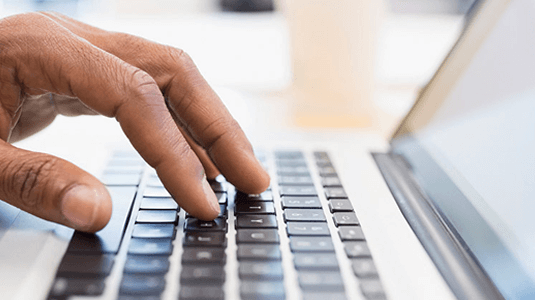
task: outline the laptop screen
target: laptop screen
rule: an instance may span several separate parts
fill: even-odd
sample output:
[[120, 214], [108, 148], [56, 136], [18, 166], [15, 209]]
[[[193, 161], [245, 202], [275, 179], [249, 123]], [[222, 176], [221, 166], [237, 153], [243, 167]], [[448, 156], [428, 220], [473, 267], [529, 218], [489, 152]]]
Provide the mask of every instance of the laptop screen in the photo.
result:
[[[443, 95], [442, 101], [422, 126], [413, 127], [409, 135], [404, 135], [393, 140], [394, 151], [405, 156], [428, 195], [464, 242], [504, 296], [509, 299], [527, 299], [535, 296], [535, 29], [535, 0], [513, 0], [501, 9], [499, 16], [479, 46]], [[482, 16], [475, 15], [471, 22], [478, 23], [477, 18]], [[448, 69], [448, 61], [441, 67]]]

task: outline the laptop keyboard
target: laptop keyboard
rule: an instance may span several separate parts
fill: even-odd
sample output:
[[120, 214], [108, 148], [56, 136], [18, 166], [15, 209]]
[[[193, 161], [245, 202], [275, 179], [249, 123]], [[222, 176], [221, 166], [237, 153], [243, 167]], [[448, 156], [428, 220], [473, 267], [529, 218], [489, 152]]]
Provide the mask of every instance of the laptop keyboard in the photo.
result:
[[[237, 191], [220, 176], [210, 183], [219, 201], [222, 213], [213, 221], [203, 221], [192, 217], [180, 208], [165, 189], [153, 170], [134, 152], [116, 152], [105, 170], [102, 180], [107, 186], [113, 199], [113, 212], [109, 224], [97, 234], [75, 232], [56, 274], [48, 299], [67, 299], [73, 296], [128, 300], [185, 299], [327, 299], [359, 299], [347, 293], [357, 290], [362, 299], [386, 299], [359, 221], [326, 152], [314, 152], [308, 157], [301, 151], [277, 151], [257, 156], [272, 175], [272, 187], [259, 195], [248, 195]], [[349, 278], [344, 278], [340, 262], [351, 265]]]

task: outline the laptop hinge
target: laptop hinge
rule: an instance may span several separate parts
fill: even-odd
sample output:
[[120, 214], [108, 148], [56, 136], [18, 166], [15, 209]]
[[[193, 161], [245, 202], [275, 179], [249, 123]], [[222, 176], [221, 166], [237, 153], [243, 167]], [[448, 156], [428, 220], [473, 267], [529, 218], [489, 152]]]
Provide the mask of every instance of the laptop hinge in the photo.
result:
[[390, 153], [371, 153], [402, 213], [452, 291], [458, 299], [504, 299], [490, 279], [475, 260], [454, 236], [448, 225], [440, 215], [432, 202], [418, 186], [417, 182], [412, 175], [411, 168], [407, 161], [398, 155]]

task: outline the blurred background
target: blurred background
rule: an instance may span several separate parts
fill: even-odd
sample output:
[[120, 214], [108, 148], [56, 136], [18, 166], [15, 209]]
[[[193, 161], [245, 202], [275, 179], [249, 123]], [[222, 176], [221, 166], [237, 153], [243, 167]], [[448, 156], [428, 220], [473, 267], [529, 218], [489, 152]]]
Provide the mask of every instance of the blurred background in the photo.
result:
[[[0, 17], [24, 12], [46, 10], [56, 11], [104, 29], [127, 32], [183, 49], [191, 55], [205, 77], [216, 90], [245, 127], [254, 121], [238, 115], [250, 115], [254, 111], [275, 110], [280, 121], [264, 120], [268, 126], [293, 126], [288, 102], [292, 100], [288, 93], [293, 81], [290, 34], [288, 18], [284, 13], [284, 1], [300, 2], [294, 0], [86, 0], [0, 0]], [[387, 134], [412, 104], [419, 91], [431, 77], [455, 41], [462, 27], [465, 14], [474, 0], [383, 0], [381, 18], [377, 35], [377, 45], [374, 49], [373, 74], [375, 92], [371, 101], [380, 109], [383, 118], [373, 124], [379, 132]], [[261, 117], [253, 122], [263, 122]]]

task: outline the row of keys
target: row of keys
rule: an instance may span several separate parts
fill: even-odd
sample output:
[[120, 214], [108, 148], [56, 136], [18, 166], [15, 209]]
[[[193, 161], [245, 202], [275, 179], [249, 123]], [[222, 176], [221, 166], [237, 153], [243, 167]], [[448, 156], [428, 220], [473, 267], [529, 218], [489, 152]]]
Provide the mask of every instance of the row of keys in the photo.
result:
[[227, 241], [226, 234], [228, 230], [227, 219], [228, 215], [227, 211], [228, 199], [226, 182], [221, 179], [209, 183], [216, 194], [221, 210], [220, 214], [214, 221], [203, 221], [186, 214], [186, 219], [184, 223], [184, 228], [183, 251], [181, 259], [182, 265], [180, 276], [180, 282], [179, 299], [185, 300], [194, 299], [224, 299], [225, 295], [223, 288], [226, 277], [224, 266], [226, 262], [226, 256], [225, 249], [227, 245]]
[[169, 257], [173, 252], [173, 241], [176, 236], [176, 225], [179, 221], [178, 214], [180, 208], [160, 181], [155, 173], [151, 173], [148, 179], [147, 186], [142, 192], [142, 197], [139, 210], [137, 214], [129, 246], [119, 292], [120, 297], [139, 295], [158, 297], [164, 290], [166, 286], [165, 276], [170, 266]]
[[284, 277], [281, 259], [280, 240], [272, 191], [269, 189], [260, 195], [248, 195], [238, 192], [235, 198], [235, 221], [238, 265], [238, 275], [240, 279], [240, 295], [242, 299], [284, 299], [285, 295], [283, 281]]
[[314, 157], [325, 193], [326, 198], [329, 200], [329, 209], [333, 214], [333, 219], [335, 224], [338, 228], [338, 234], [343, 243], [347, 257], [351, 260], [353, 272], [359, 279], [359, 286], [364, 297], [368, 299], [387, 299], [380, 282], [377, 271], [373, 262], [370, 251], [366, 243], [365, 238], [356, 215], [338, 176], [336, 171], [327, 153], [323, 152], [315, 152]]
[[299, 285], [301, 288], [304, 299], [317, 299], [322, 298], [345, 299], [345, 291], [326, 217], [311, 176], [308, 170], [306, 161], [303, 153], [295, 151], [275, 152], [275, 163], [278, 168], [278, 181], [284, 220], [286, 224], [286, 231], [289, 237], [290, 247], [297, 272]]

